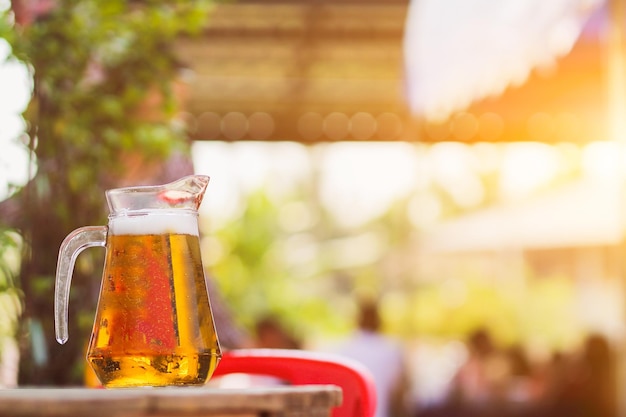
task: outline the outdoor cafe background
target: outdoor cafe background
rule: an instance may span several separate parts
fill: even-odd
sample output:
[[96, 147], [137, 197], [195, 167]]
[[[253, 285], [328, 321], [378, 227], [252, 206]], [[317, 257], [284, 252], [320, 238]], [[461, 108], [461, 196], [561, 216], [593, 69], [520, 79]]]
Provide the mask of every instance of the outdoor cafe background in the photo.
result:
[[[458, 362], [459, 343], [477, 326], [486, 325], [501, 345], [522, 344], [537, 361], [547, 358], [555, 351], [574, 351], [590, 332], [602, 332], [623, 355], [624, 319], [624, 132], [623, 1], [503, 2], [497, 6], [476, 0], [451, 6], [444, 2], [352, 2], [323, 5], [325, 13], [301, 13], [321, 6], [305, 1], [266, 5], [247, 0], [217, 6], [205, 35], [212, 40], [185, 39], [179, 46], [194, 73], [186, 117], [195, 126], [193, 152], [194, 171], [213, 177], [202, 210], [203, 256], [239, 325], [250, 330], [259, 316], [275, 313], [306, 346], [317, 348], [344, 335], [350, 329], [355, 292], [379, 295], [386, 333], [402, 340], [411, 354], [415, 396], [426, 402], [440, 394]], [[0, 68], [1, 166], [3, 200], [15, 190], [7, 184], [23, 185], [38, 168], [18, 140], [25, 123], [17, 116], [29, 101], [29, 75], [21, 65], [10, 61]], [[20, 250], [7, 242], [22, 242], [15, 231], [3, 231], [2, 253], [2, 373], [5, 386], [15, 382], [16, 339], [21, 310], [16, 294]], [[46, 348], [54, 340], [43, 337], [36, 320], [29, 318], [30, 349], [20, 359], [47, 362]], [[309, 25], [308, 37], [294, 37], [299, 25]], [[0, 51], [6, 57], [10, 48], [3, 41]]]

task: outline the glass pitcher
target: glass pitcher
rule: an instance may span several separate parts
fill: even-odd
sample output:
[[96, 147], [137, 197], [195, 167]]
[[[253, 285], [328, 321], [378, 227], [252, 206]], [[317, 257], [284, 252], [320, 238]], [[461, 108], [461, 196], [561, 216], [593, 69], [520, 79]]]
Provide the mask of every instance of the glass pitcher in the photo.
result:
[[198, 210], [210, 177], [196, 175], [186, 177], [166, 185], [122, 188], [105, 191], [110, 212], [108, 226], [90, 226], [79, 228], [68, 235], [61, 245], [58, 259], [55, 289], [55, 327], [57, 341], [62, 344], [68, 340], [68, 307], [71, 278], [76, 258], [85, 248], [97, 246], [106, 247], [106, 255], [99, 298], [94, 325], [88, 348], [87, 359], [104, 387], [168, 386], [173, 385], [201, 385], [210, 377], [222, 356], [213, 320], [199, 247]]

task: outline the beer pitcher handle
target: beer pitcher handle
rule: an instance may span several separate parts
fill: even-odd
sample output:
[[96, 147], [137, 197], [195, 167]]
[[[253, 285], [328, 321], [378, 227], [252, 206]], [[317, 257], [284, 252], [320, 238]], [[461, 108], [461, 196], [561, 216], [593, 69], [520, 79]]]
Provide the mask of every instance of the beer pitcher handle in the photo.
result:
[[57, 265], [55, 284], [54, 315], [55, 321], [55, 335], [57, 340], [60, 344], [64, 344], [68, 339], [68, 309], [71, 279], [73, 273], [75, 262], [79, 254], [86, 248], [98, 246], [105, 247], [108, 228], [107, 226], [87, 226], [75, 230], [65, 238], [60, 247]]

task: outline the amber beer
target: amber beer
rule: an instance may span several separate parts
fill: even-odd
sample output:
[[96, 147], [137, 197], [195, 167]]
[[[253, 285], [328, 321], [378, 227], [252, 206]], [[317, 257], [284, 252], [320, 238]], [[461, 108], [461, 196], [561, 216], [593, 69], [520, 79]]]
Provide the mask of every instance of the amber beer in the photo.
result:
[[113, 218], [109, 224], [106, 259], [98, 308], [87, 358], [104, 387], [164, 386], [169, 385], [201, 385], [212, 375], [220, 356], [220, 349], [212, 317], [201, 258], [195, 217], [188, 223], [179, 216], [146, 216]]

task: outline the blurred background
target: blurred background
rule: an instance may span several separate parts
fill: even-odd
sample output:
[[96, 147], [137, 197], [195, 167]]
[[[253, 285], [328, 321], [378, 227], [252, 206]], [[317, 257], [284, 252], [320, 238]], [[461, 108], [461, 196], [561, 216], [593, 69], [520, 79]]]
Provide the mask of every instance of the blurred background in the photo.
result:
[[200, 214], [202, 252], [214, 308], [221, 311], [217, 329], [225, 348], [273, 344], [260, 336], [269, 321], [287, 335], [284, 347], [333, 350], [354, 332], [360, 298], [375, 299], [380, 317], [379, 332], [399, 346], [406, 373], [394, 415], [626, 415], [622, 391], [626, 383], [625, 294], [626, 67], [624, 62], [626, 5], [623, 0], [484, 1], [388, 0], [244, 0], [223, 2], [121, 1], [67, 0], [0, 0], [0, 381], [0, 385], [82, 385], [89, 377], [84, 358], [98, 296], [103, 252], [93, 250], [79, 258], [70, 305], [70, 342], [61, 348], [53, 338], [52, 308], [56, 259], [59, 243], [73, 228], [106, 223], [105, 189], [121, 186], [162, 183], [193, 172], [212, 177]]

